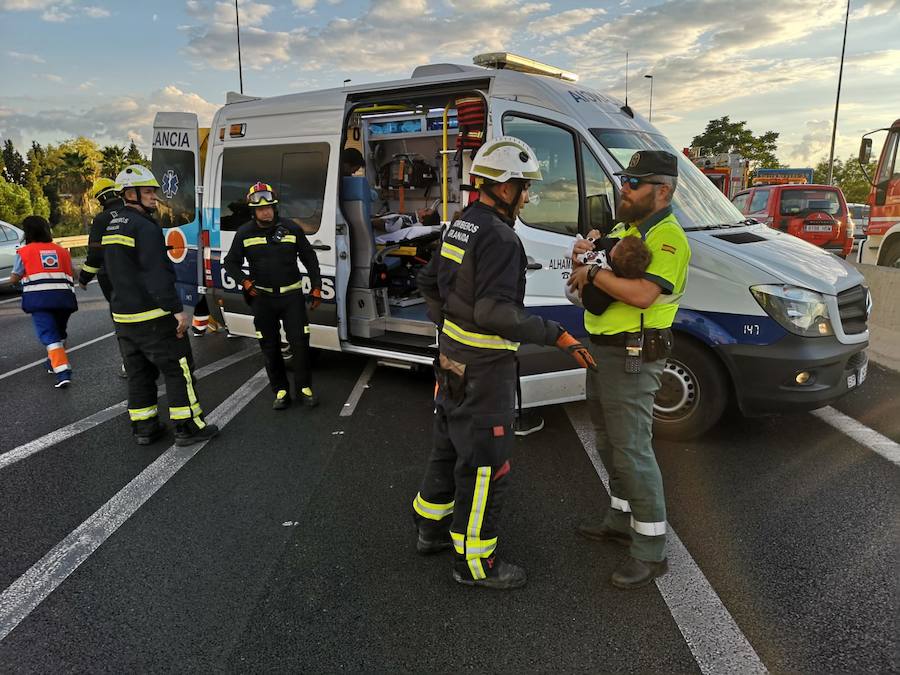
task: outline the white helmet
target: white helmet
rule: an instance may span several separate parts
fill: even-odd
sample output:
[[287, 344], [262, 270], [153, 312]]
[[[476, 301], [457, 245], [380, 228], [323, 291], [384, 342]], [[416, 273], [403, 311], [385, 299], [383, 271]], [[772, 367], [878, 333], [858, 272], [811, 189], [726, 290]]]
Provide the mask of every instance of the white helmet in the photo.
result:
[[542, 180], [542, 176], [536, 156], [532, 149], [524, 141], [512, 136], [502, 136], [486, 143], [478, 150], [474, 158], [470, 173], [497, 183], [504, 183], [512, 179], [519, 179], [537, 181]]
[[121, 190], [128, 188], [145, 186], [159, 188], [160, 186], [151, 170], [141, 165], [133, 164], [128, 166], [120, 172], [116, 178], [116, 182]]

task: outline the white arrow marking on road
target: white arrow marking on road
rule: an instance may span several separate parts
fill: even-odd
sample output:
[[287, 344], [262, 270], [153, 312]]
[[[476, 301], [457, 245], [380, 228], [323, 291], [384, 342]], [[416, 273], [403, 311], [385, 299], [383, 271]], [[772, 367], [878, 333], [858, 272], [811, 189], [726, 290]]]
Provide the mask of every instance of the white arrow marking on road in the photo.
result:
[[[670, 565], [669, 572], [655, 580], [657, 586], [702, 673], [709, 675], [721, 673], [767, 673], [767, 669], [718, 596], [672, 527], [667, 523], [667, 553]], [[609, 478], [596, 449], [594, 429], [584, 404], [565, 405], [566, 412], [585, 450], [605, 488], [609, 492]]]
[[821, 408], [810, 413], [854, 440], [897, 465], [900, 465], [900, 445], [892, 440], [832, 407]]
[[[96, 413], [58, 429], [23, 445], [19, 446], [0, 455], [0, 470], [45, 449], [95, 427], [121, 414], [127, 410], [127, 401], [121, 401]], [[257, 347], [250, 347], [222, 359], [197, 370], [194, 377], [198, 380], [230, 366], [259, 351]], [[159, 387], [157, 396], [162, 396], [164, 392], [164, 387]]]
[[[0, 642], [4, 639], [44, 600], [151, 497], [210, 441], [187, 447], [171, 446], [156, 460], [7, 588], [0, 596]], [[223, 428], [268, 384], [266, 373], [262, 368], [210, 414], [209, 421]]]
[[[6, 373], [0, 374], [0, 380], [4, 379], [11, 376], [35, 366], [46, 362], [46, 358], [44, 358], [28, 364]], [[71, 348], [66, 349], [68, 354], [112, 336], [116, 333], [110, 332]]]

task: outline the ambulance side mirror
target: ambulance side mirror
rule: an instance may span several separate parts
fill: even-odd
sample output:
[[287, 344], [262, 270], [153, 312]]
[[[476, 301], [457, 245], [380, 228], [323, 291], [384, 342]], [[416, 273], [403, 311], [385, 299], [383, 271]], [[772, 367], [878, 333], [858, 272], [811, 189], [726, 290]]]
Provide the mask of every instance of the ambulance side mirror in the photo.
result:
[[613, 224], [613, 216], [607, 195], [602, 194], [600, 195], [592, 195], [587, 197], [588, 223], [588, 230], [596, 229], [605, 235], [612, 229]]

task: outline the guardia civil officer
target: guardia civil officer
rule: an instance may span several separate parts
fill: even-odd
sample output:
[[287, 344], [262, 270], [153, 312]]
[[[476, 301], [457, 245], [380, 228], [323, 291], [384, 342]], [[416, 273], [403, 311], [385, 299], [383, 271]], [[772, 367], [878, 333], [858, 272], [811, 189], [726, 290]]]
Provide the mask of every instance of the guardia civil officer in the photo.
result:
[[[311, 288], [311, 309], [315, 310], [321, 303], [321, 278], [317, 258], [302, 229], [293, 222], [279, 218], [276, 207], [278, 201], [270, 185], [258, 181], [248, 191], [247, 200], [254, 217], [238, 229], [225, 260], [225, 270], [243, 289], [254, 315], [254, 325], [260, 336], [259, 343], [265, 358], [268, 377], [275, 396], [273, 409], [285, 410], [291, 402], [290, 389], [281, 348], [280, 328], [282, 324], [293, 354], [296, 394], [303, 404], [310, 407], [317, 405], [318, 399], [312, 390], [309, 362], [309, 329], [302, 286], [302, 276], [297, 263], [299, 257], [309, 275]], [[249, 265], [249, 275], [242, 270], [245, 258]]]
[[189, 321], [176, 291], [174, 267], [168, 257], [161, 227], [152, 217], [157, 205], [158, 182], [149, 169], [135, 164], [125, 168], [116, 178], [125, 206], [108, 221], [102, 236], [103, 264], [112, 286], [110, 303], [118, 341], [128, 377], [128, 409], [136, 442], [140, 445], [147, 445], [158, 439], [164, 431], [157, 414], [157, 378], [161, 372], [165, 380], [170, 418], [175, 424], [176, 445], [185, 446], [210, 439], [219, 432], [216, 425], [206, 423], [196, 394], [191, 347], [185, 335]]
[[[596, 446], [610, 477], [611, 507], [601, 522], [581, 524], [577, 530], [582, 536], [628, 547], [629, 556], [610, 578], [613, 585], [626, 589], [641, 587], [667, 571], [665, 550], [666, 513], [662, 479], [652, 445], [653, 403], [672, 344], [671, 326], [685, 288], [691, 254], [688, 241], [670, 205], [677, 183], [677, 157], [669, 152], [646, 149], [633, 154], [627, 169], [618, 173], [622, 185], [617, 215], [620, 222], [608, 236], [615, 237], [642, 236], [653, 257], [642, 279], [627, 279], [595, 266], [582, 266], [575, 268], [568, 283], [575, 289], [590, 283], [616, 299], [600, 316], [585, 312], [584, 324], [591, 336], [590, 350], [599, 367], [587, 377], [587, 396], [596, 434]], [[591, 245], [578, 242], [572, 259]]]
[[449, 228], [438, 251], [418, 277], [418, 286], [427, 300], [430, 316], [440, 328], [439, 356], [435, 364], [438, 386], [435, 400], [434, 445], [421, 487], [412, 504], [418, 526], [417, 550], [425, 555], [453, 547], [455, 556], [451, 574], [458, 583], [500, 589], [517, 588], [526, 582], [525, 570], [497, 557], [498, 519], [509, 475], [516, 390], [515, 354], [520, 342], [554, 345], [568, 351], [582, 367], [595, 367], [589, 352], [557, 323], [526, 312], [524, 308], [526, 253], [513, 228], [519, 212], [528, 201], [529, 183], [542, 178], [537, 159], [530, 147], [518, 138], [503, 136], [481, 146], [474, 159], [471, 174], [481, 178], [480, 199], [468, 207]]
[[[111, 284], [108, 276], [103, 266], [103, 251], [101, 240], [107, 224], [120, 211], [124, 208], [124, 201], [119, 194], [120, 188], [111, 178], [101, 177], [94, 181], [91, 190], [91, 196], [100, 203], [102, 210], [93, 219], [89, 230], [88, 249], [87, 256], [79, 272], [78, 285], [83, 291], [96, 275], [99, 287], [108, 303], [111, 298]], [[119, 372], [120, 377], [127, 377], [123, 363]]]

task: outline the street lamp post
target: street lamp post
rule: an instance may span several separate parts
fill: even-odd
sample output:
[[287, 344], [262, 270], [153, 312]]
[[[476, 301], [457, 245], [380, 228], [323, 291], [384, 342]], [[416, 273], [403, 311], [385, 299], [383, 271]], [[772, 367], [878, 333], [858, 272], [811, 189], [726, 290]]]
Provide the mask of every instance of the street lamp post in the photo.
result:
[[648, 121], [652, 121], [652, 108], [653, 86], [653, 75], [644, 75], [645, 78], [650, 80], [650, 95], [649, 112]]
[[844, 60], [850, 5], [850, 0], [847, 0], [847, 4], [845, 18], [845, 23], [839, 73], [832, 133], [829, 161], [828, 180], [829, 185], [833, 185], [833, 173], [834, 151], [838, 118], [838, 113]]
[[239, 77], [240, 94], [243, 94], [242, 67], [241, 59], [240, 36], [239, 17], [238, 0], [235, 0], [236, 29], [237, 37], [237, 51], [238, 55]]

